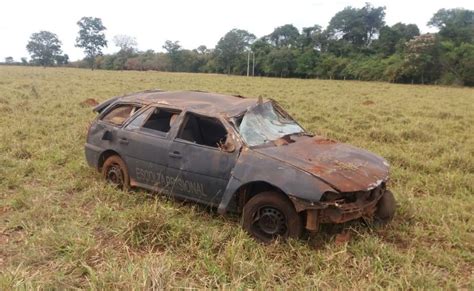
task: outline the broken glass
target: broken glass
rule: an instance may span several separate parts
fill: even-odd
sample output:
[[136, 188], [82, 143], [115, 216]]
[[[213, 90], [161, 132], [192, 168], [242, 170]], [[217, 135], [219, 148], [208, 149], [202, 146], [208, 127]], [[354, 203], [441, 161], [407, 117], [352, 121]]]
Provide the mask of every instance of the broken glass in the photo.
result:
[[274, 141], [288, 135], [304, 132], [304, 129], [299, 126], [293, 119], [276, 108], [272, 102], [265, 102], [267, 103], [259, 104], [245, 113], [240, 124], [239, 129], [241, 135], [245, 142], [250, 146], [255, 146], [263, 144], [269, 141]]

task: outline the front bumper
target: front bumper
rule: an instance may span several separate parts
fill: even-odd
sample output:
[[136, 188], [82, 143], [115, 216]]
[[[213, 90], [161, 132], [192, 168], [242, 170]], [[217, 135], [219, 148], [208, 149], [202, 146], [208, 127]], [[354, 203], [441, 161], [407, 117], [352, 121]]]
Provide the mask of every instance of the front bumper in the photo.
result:
[[338, 201], [322, 202], [326, 207], [320, 211], [319, 218], [321, 223], [342, 223], [362, 217], [372, 217], [376, 209], [377, 203], [386, 190], [378, 187], [369, 192], [357, 193], [357, 197], [354, 202]]
[[343, 193], [340, 198], [328, 201], [310, 202], [303, 201], [294, 197], [290, 197], [294, 204], [297, 211], [299, 212], [306, 211], [306, 228], [311, 231], [317, 230], [320, 223], [333, 223], [335, 224], [342, 223], [364, 217], [372, 218], [376, 210], [378, 202], [385, 192], [385, 185], [382, 184], [377, 187], [368, 191], [362, 191], [351, 193]]

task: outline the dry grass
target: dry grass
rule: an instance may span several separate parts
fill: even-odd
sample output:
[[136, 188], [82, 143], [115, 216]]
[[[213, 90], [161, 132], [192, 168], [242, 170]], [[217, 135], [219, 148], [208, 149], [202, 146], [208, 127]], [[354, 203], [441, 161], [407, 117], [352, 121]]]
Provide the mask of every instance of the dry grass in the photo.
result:
[[[266, 289], [272, 287], [350, 289], [383, 288], [400, 289], [423, 288], [474, 289], [474, 190], [474, 89], [358, 82], [232, 77], [218, 75], [176, 74], [149, 72], [125, 72], [9, 67], [1, 66], [0, 71], [0, 289], [23, 288], [120, 288], [221, 287]], [[143, 191], [125, 193], [108, 187], [96, 172], [85, 165], [83, 147], [87, 126], [95, 116], [83, 102], [90, 97], [100, 101], [112, 96], [151, 88], [174, 89], [194, 89], [275, 98], [311, 131], [368, 149], [387, 158], [392, 166], [392, 187], [399, 202], [398, 214], [392, 224], [384, 228], [374, 229], [358, 224], [349, 225], [352, 237], [348, 243], [337, 244], [330, 228], [316, 238], [264, 246], [257, 244], [241, 231], [236, 217], [219, 217], [214, 211], [153, 196]]]

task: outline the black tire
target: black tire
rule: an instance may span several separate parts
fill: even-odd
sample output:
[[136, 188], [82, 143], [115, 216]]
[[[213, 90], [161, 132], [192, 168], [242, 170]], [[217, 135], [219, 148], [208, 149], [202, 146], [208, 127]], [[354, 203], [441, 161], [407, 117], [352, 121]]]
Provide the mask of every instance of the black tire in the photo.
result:
[[265, 243], [269, 243], [279, 238], [284, 240], [288, 238], [293, 238], [297, 239], [301, 236], [303, 229], [303, 225], [300, 217], [294, 208], [290, 200], [286, 197], [276, 192], [262, 192], [251, 198], [244, 206], [241, 220], [242, 226], [251, 236], [260, 241]]
[[375, 222], [383, 225], [389, 223], [393, 218], [395, 214], [396, 208], [396, 201], [394, 196], [392, 192], [388, 190], [387, 189], [380, 199], [377, 204], [377, 207], [374, 218]]
[[128, 190], [130, 187], [130, 180], [127, 167], [123, 160], [117, 155], [114, 155], [107, 158], [102, 167], [102, 175], [107, 182], [115, 186], [120, 189], [124, 190]]

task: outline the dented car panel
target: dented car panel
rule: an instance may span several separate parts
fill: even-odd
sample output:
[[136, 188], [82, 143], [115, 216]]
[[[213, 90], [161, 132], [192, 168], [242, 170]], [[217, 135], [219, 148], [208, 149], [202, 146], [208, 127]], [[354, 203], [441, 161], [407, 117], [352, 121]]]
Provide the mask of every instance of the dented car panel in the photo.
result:
[[291, 143], [284, 146], [267, 147], [254, 149], [263, 155], [274, 158], [284, 163], [291, 164], [320, 179], [340, 192], [352, 192], [372, 189], [388, 179], [388, 164], [384, 159], [364, 150], [352, 146], [327, 139], [317, 136], [313, 137], [309, 136], [294, 136]]
[[279, 189], [284, 193], [291, 197], [295, 197], [306, 200], [319, 201], [324, 192], [337, 191], [321, 180], [315, 178], [310, 174], [289, 164], [282, 163], [276, 159], [263, 155], [256, 151], [245, 149], [241, 153], [236, 165], [232, 172], [233, 183], [230, 182], [218, 210], [222, 215], [229, 209], [235, 211], [237, 199], [232, 200], [235, 194], [238, 189], [253, 182], [265, 182], [270, 184]]
[[[389, 165], [383, 158], [361, 149], [308, 133], [273, 100], [260, 100], [196, 91], [168, 92], [153, 90], [112, 98], [93, 108], [99, 114], [90, 127], [85, 148], [88, 165], [100, 170], [105, 159], [112, 154], [123, 158], [130, 176], [130, 185], [217, 207], [219, 213], [240, 212], [246, 201], [253, 195], [252, 190], [270, 188], [288, 197], [298, 213], [306, 212], [306, 229], [315, 231], [320, 223], [341, 223], [362, 217], [373, 217], [378, 202], [386, 190], [389, 174]], [[133, 106], [125, 108], [119, 113], [119, 106]]]

